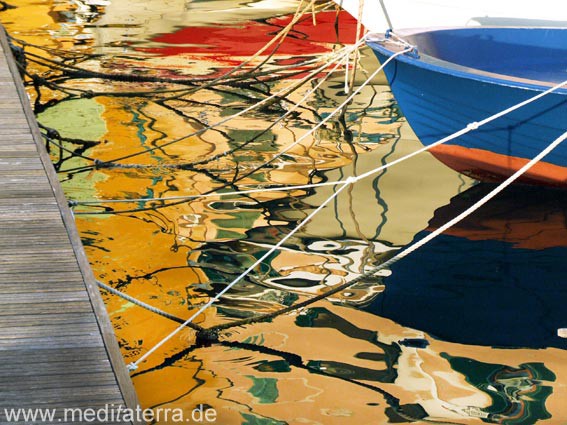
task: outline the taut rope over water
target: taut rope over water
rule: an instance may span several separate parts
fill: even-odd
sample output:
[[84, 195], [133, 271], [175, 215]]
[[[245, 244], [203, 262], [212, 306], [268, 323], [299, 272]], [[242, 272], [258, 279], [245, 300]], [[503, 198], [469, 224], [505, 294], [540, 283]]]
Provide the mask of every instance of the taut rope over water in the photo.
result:
[[[304, 307], [339, 292], [388, 267], [420, 248], [446, 230], [467, 217], [515, 181], [567, 138], [567, 131], [551, 143], [535, 157], [475, 204], [456, 217], [437, 229], [426, 237], [407, 248], [383, 263], [360, 276], [334, 288], [320, 295], [275, 312], [261, 315], [228, 324], [215, 326], [207, 329], [213, 337], [217, 335], [218, 331], [242, 325], [271, 319], [275, 317]], [[303, 226], [316, 214], [347, 187], [376, 172], [376, 169], [356, 177], [349, 177], [345, 180], [340, 182], [341, 187], [335, 192], [306, 218], [302, 221], [298, 225], [252, 265], [182, 324], [154, 346], [136, 361], [128, 365], [129, 370], [136, 370], [139, 364], [196, 318], [205, 310], [218, 300], [225, 293], [260, 264]], [[436, 145], [477, 129], [483, 125], [512, 111], [528, 104], [558, 89], [567, 83], [566, 81], [550, 89], [481, 121], [471, 123], [461, 130], [431, 145]], [[412, 49], [409, 47], [397, 54], [405, 53]], [[385, 61], [381, 68], [389, 62]], [[391, 166], [398, 161], [386, 165]], [[375, 76], [374, 73], [367, 82]], [[394, 55], [389, 59], [394, 59], [396, 55]]]
[[[220, 192], [216, 190], [207, 193], [192, 195], [148, 198], [122, 199], [112, 199], [80, 201], [70, 201], [71, 206], [82, 205], [97, 205], [109, 203], [124, 203], [158, 201], [182, 201], [202, 198], [222, 196], [236, 196], [275, 191], [288, 191], [308, 189], [326, 186], [333, 186], [341, 184], [341, 181], [330, 181], [318, 183], [299, 185], [269, 187], [243, 188], [243, 190], [224, 192]], [[517, 104], [503, 110], [478, 122], [471, 122], [464, 128], [429, 145], [424, 146], [417, 150], [401, 157], [393, 161], [371, 170], [359, 177], [363, 178], [375, 174], [393, 166], [403, 162], [431, 149], [455, 139], [499, 118], [538, 100], [543, 97], [554, 92], [567, 85], [567, 79], [548, 89]], [[369, 81], [374, 77], [375, 73], [366, 80]], [[76, 214], [93, 214], [87, 213], [77, 212]]]

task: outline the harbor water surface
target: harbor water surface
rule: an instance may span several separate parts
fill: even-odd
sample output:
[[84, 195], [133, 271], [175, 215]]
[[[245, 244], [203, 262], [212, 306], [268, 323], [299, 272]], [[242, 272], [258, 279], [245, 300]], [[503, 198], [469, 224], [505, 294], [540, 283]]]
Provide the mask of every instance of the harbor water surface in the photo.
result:
[[[0, 21], [26, 54], [27, 89], [44, 132], [52, 139], [48, 147], [75, 216], [95, 276], [102, 282], [184, 320], [262, 256], [338, 189], [334, 186], [185, 199], [162, 200], [219, 190], [226, 192], [258, 186], [297, 185], [341, 180], [376, 168], [421, 148], [383, 80], [377, 78], [350, 103], [342, 121], [333, 119], [274, 160], [274, 156], [306, 134], [346, 99], [344, 65], [320, 85], [301, 107], [273, 126], [274, 122], [326, 76], [322, 71], [296, 90], [211, 130], [211, 125], [300, 80], [313, 68], [285, 68], [329, 54], [356, 41], [357, 22], [331, 7], [303, 17], [280, 46], [255, 57], [243, 70], [269, 69], [254, 80], [235, 81], [182, 92], [175, 79], [214, 79], [251, 57], [291, 21], [299, 3], [294, 0], [233, 1], [143, 0], [13, 0], [0, 13]], [[435, 240], [392, 266], [312, 305], [266, 322], [230, 328], [215, 342], [203, 343], [189, 327], [167, 342], [131, 374], [143, 407], [177, 407], [189, 412], [201, 404], [216, 410], [219, 424], [325, 424], [440, 423], [567, 424], [567, 343], [558, 330], [567, 327], [567, 191], [516, 185]], [[458, 175], [425, 153], [366, 178], [346, 190], [195, 321], [206, 328], [278, 309], [323, 293], [358, 276], [439, 227], [485, 195], [492, 187]], [[110, 293], [102, 292], [126, 363], [135, 361], [179, 325]], [[363, 47], [354, 85], [359, 84], [378, 66], [371, 52]], [[152, 77], [159, 82], [107, 80], [105, 73]]]

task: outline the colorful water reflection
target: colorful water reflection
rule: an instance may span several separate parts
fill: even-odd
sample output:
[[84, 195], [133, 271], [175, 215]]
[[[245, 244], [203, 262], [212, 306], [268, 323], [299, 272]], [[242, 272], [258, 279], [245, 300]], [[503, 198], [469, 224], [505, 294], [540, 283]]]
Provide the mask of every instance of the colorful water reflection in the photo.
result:
[[[437, 241], [391, 268], [305, 309], [265, 322], [229, 330], [216, 344], [198, 344], [191, 329], [174, 338], [131, 375], [144, 407], [179, 407], [189, 411], [201, 403], [216, 408], [220, 424], [269, 424], [450, 423], [557, 424], [565, 422], [565, 344], [555, 331], [564, 324], [565, 291], [562, 286], [565, 225], [563, 192], [519, 187], [510, 190]], [[365, 89], [349, 106], [344, 122], [324, 127], [266, 167], [259, 167], [308, 131], [345, 99], [343, 72], [323, 83], [305, 105], [276, 126], [271, 124], [323, 76], [287, 95], [288, 102], [276, 102], [210, 131], [204, 128], [303, 77], [310, 67], [278, 73], [281, 68], [337, 50], [337, 43], [352, 43], [357, 29], [353, 19], [339, 13], [340, 32], [334, 31], [336, 11], [317, 2], [316, 26], [308, 13], [273, 57], [274, 79], [182, 92], [176, 82], [142, 83], [59, 76], [52, 65], [30, 64], [30, 73], [52, 78], [61, 86], [28, 87], [41, 124], [58, 131], [63, 147], [51, 146], [51, 153], [68, 198], [78, 201], [169, 197], [261, 184], [299, 184], [336, 180], [363, 173], [421, 147], [400, 114], [387, 87], [379, 83]], [[137, 200], [126, 204], [79, 205], [75, 208], [77, 222], [96, 277], [133, 296], [184, 319], [273, 246], [336, 189], [330, 187], [197, 199], [175, 202]], [[287, 0], [248, 2], [206, 1], [13, 1], [15, 8], [1, 12], [0, 19], [13, 36], [41, 47], [26, 46], [26, 52], [57, 60], [70, 51], [65, 63], [91, 71], [177, 79], [217, 77], [252, 54], [290, 20], [299, 2]], [[359, 182], [351, 191], [346, 191], [196, 322], [209, 326], [272, 311], [324, 292], [353, 278], [459, 213], [487, 190], [445, 168], [426, 154]], [[177, 325], [108, 293], [104, 297], [127, 363], [136, 360]], [[372, 56], [363, 52], [363, 65], [373, 69]], [[252, 70], [265, 59], [265, 54], [247, 65]], [[118, 158], [121, 168], [104, 166]]]

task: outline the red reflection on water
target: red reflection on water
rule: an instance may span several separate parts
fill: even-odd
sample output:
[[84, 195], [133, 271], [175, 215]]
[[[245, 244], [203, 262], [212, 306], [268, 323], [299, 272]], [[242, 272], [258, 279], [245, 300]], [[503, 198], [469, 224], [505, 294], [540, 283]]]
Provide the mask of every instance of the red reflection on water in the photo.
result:
[[[293, 14], [264, 21], [250, 21], [246, 23], [232, 26], [228, 25], [189, 27], [184, 28], [169, 34], [164, 34], [154, 37], [152, 41], [167, 45], [161, 47], [139, 49], [146, 52], [164, 56], [184, 54], [214, 54], [215, 60], [225, 63], [233, 63], [232, 57], [247, 57], [253, 55], [267, 43], [284, 27], [293, 19]], [[331, 11], [316, 13], [316, 25], [313, 25], [312, 16], [308, 14], [301, 18], [278, 49], [277, 53], [283, 55], [301, 55], [323, 53], [331, 50], [331, 44], [335, 43], [350, 44], [355, 43], [357, 21], [344, 11], [339, 12]], [[270, 53], [273, 48], [268, 48], [266, 54]]]

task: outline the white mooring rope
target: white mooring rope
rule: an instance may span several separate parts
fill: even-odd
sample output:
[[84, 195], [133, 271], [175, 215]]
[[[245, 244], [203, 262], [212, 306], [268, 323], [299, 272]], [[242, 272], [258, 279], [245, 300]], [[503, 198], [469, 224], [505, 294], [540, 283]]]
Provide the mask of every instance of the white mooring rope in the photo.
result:
[[[204, 311], [216, 302], [225, 293], [244, 278], [299, 230], [330, 202], [334, 199], [347, 187], [383, 169], [394, 165], [420, 153], [474, 130], [488, 123], [528, 104], [533, 102], [567, 84], [567, 80], [537, 95], [478, 122], [471, 123], [461, 130], [434, 143], [390, 163], [355, 177], [350, 177], [335, 184], [341, 186], [327, 199], [275, 245], [208, 302], [178, 327], [151, 348], [136, 361], [129, 364], [128, 369], [132, 371], [137, 369], [139, 364], [146, 359], [190, 323]], [[398, 261], [421, 247], [455, 224], [467, 217], [511, 184], [554, 149], [567, 138], [567, 131], [551, 143], [536, 156], [493, 190], [472, 206], [421, 240], [401, 252], [376, 268], [376, 272]], [[407, 48], [393, 55], [386, 61], [350, 96], [332, 113], [311, 130], [312, 132], [321, 126], [340, 110], [392, 60], [396, 57], [412, 50], [412, 46]], [[282, 154], [305, 138], [309, 133], [307, 133], [279, 154]]]
[[128, 365], [128, 369], [132, 371], [137, 369], [138, 364], [142, 362], [170, 339], [183, 329], [204, 311], [220, 298], [224, 294], [245, 277], [298, 231], [321, 210], [331, 201], [337, 196], [348, 186], [356, 180], [350, 176], [337, 191], [312, 212], [308, 216], [283, 238], [253, 264], [244, 271], [213, 298], [212, 298], [187, 320], [155, 345], [141, 357], [136, 361]]
[[[477, 210], [511, 184], [553, 150], [567, 138], [567, 131], [551, 143], [535, 157], [517, 171], [476, 203], [454, 218], [425, 237], [374, 269], [373, 273], [390, 266], [410, 254], [414, 252]], [[252, 265], [242, 273], [207, 303], [182, 324], [172, 332], [155, 345], [141, 357], [136, 361], [128, 365], [128, 369], [131, 371], [138, 369], [138, 365], [185, 327], [221, 297], [225, 293], [259, 265], [270, 255], [299, 230], [331, 201], [339, 195], [345, 188], [363, 178], [362, 176], [356, 177], [351, 176], [342, 182], [343, 185], [291, 231]]]
[[[238, 191], [222, 192], [215, 192], [204, 194], [171, 196], [167, 197], [143, 198], [121, 199], [109, 199], [82, 201], [73, 201], [72, 205], [96, 205], [110, 203], [134, 203], [156, 201], [172, 201], [189, 200], [201, 198], [225, 196], [234, 196], [276, 191], [289, 191], [339, 185], [343, 181], [330, 181], [318, 183], [272, 187], [262, 187]], [[362, 178], [370, 176], [414, 157], [435, 147], [455, 139], [499, 118], [538, 100], [543, 97], [567, 85], [567, 80], [566, 80], [524, 101], [503, 110], [480, 121], [467, 124], [464, 128], [435, 142], [372, 170], [371, 170], [359, 176]], [[87, 212], [75, 212], [75, 214], [90, 214]], [[372, 74], [367, 81], [373, 78], [375, 74]], [[334, 111], [331, 116], [333, 116], [338, 111]], [[307, 137], [308, 133], [302, 137]]]
[[[203, 306], [194, 314], [182, 324], [156, 344], [152, 348], [136, 361], [128, 365], [128, 370], [133, 370], [137, 369], [139, 363], [143, 361], [195, 319], [195, 318], [219, 299], [219, 297], [229, 290], [255, 268], [265, 259], [281, 246], [287, 240], [300, 229], [309, 221], [345, 188], [359, 179], [355, 177], [350, 177], [341, 183], [344, 185], [336, 191], [325, 201], [302, 221], [289, 233], [283, 238], [251, 266], [235, 279], [213, 298]], [[314, 131], [321, 126], [339, 111], [355, 96], [392, 60], [397, 56], [405, 53], [412, 49], [408, 48], [399, 52], [391, 57], [386, 61], [334, 111], [310, 131]], [[293, 144], [299, 143], [304, 138], [308, 135], [304, 135]]]
[[477, 210], [502, 191], [520, 177], [532, 167], [540, 161], [567, 138], [567, 131], [553, 141], [537, 155], [512, 175], [502, 182], [495, 188], [473, 205], [454, 218], [438, 228], [425, 237], [393, 257], [375, 270], [376, 272], [383, 268], [387, 267], [420, 248], [427, 243]]
[[[221, 297], [225, 293], [245, 277], [298, 231], [331, 201], [335, 198], [348, 186], [366, 177], [368, 173], [355, 177], [349, 177], [345, 180], [341, 182], [342, 186], [301, 222], [289, 233], [240, 275], [229, 284], [213, 298], [182, 324], [159, 342], [135, 362], [129, 364], [128, 369], [132, 371], [137, 369], [138, 365], [185, 327]], [[567, 131], [564, 134], [555, 140], [536, 156], [505, 181], [475, 204], [456, 217], [437, 229], [426, 237], [395, 256], [375, 269], [376, 272], [393, 264], [421, 247], [455, 224], [471, 214], [503, 190], [538, 162], [562, 142], [567, 138]]]
[[[375, 71], [351, 94], [333, 111], [316, 125], [292, 143], [284, 148], [268, 161], [271, 162], [279, 157], [300, 143], [315, 132], [332, 118], [357, 95], [367, 85], [368, 85], [385, 66], [396, 57], [411, 51], [414, 47], [406, 47], [408, 48], [394, 54]], [[190, 199], [213, 196], [248, 193], [278, 190], [290, 190], [286, 188], [281, 189], [269, 188], [271, 189], [262, 188], [264, 189], [254, 190], [251, 192], [244, 191], [220, 193], [212, 193], [199, 195], [177, 196], [157, 198], [119, 199], [111, 199], [92, 201], [71, 201], [70, 205], [89, 205], [107, 203], [121, 203], [142, 202], [166, 200], [175, 200]], [[319, 82], [316, 86], [307, 93], [298, 103], [302, 102], [323, 83]], [[318, 187], [310, 185], [303, 185], [299, 186], [290, 186], [291, 189], [296, 188]], [[89, 213], [76, 212], [76, 214], [87, 214]], [[337, 182], [332, 185], [341, 184]], [[285, 114], [294, 110], [292, 109]], [[339, 65], [338, 63], [335, 68]]]

